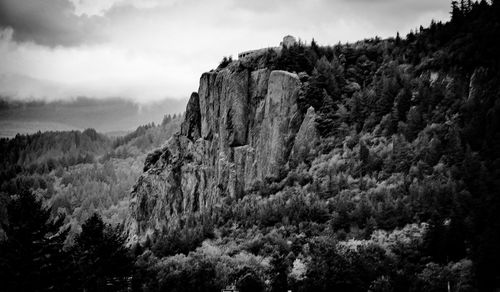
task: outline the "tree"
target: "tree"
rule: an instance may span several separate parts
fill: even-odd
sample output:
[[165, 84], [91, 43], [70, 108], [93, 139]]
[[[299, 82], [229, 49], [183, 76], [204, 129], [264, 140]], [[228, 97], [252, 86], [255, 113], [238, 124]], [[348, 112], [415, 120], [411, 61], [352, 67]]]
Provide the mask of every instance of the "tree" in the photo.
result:
[[402, 121], [405, 122], [407, 113], [411, 107], [411, 96], [412, 94], [410, 88], [406, 86], [400, 90], [395, 99], [394, 111], [398, 121]]
[[289, 264], [287, 263], [287, 259], [283, 251], [276, 251], [273, 255], [271, 261], [271, 267], [272, 265], [271, 272], [272, 277], [271, 284], [271, 290], [278, 292], [287, 291], [288, 284], [287, 283], [287, 277]]
[[363, 164], [367, 164], [369, 162], [370, 154], [369, 150], [365, 143], [362, 140], [360, 143], [360, 147], [359, 152], [360, 160]]
[[239, 291], [244, 292], [255, 292], [264, 291], [264, 284], [263, 282], [256, 273], [249, 268], [245, 267], [242, 272], [242, 276], [238, 279], [237, 284]]
[[5, 241], [0, 242], [0, 280], [3, 291], [66, 291], [71, 289], [68, 281], [71, 277], [71, 268], [66, 252], [62, 249], [69, 229], [62, 229], [64, 217], [60, 216], [53, 221], [51, 217], [51, 209], [43, 207], [41, 202], [31, 192], [25, 192], [10, 201], [7, 207], [8, 219], [6, 224], [1, 224], [7, 238]]
[[82, 232], [77, 236], [75, 245], [73, 248], [73, 253], [78, 271], [78, 288], [88, 291], [119, 291], [124, 289], [128, 284], [128, 280], [132, 272], [132, 260], [127, 250], [124, 245], [125, 239], [119, 227], [115, 228], [104, 223], [99, 215], [94, 213], [82, 226]]
[[172, 117], [169, 113], [168, 115], [165, 115], [163, 119], [161, 124], [162, 126], [166, 126], [168, 124], [172, 121]]
[[421, 109], [415, 106], [410, 108], [407, 115], [407, 119], [408, 129], [406, 133], [406, 137], [408, 141], [413, 141], [417, 136], [419, 132], [423, 127], [424, 126], [424, 122], [422, 118]]
[[463, 0], [462, 0], [460, 6], [458, 5], [460, 4], [456, 1], [452, 1], [451, 4], [452, 5], [451, 18], [452, 22], [458, 22], [462, 21], [463, 16], [463, 12], [462, 8], [464, 7], [463, 4]]
[[[225, 56], [224, 56], [218, 67], [218, 69], [222, 69], [227, 67], [233, 60], [232, 61], [232, 56], [227, 57]], [[174, 117], [175, 119], [175, 114]]]

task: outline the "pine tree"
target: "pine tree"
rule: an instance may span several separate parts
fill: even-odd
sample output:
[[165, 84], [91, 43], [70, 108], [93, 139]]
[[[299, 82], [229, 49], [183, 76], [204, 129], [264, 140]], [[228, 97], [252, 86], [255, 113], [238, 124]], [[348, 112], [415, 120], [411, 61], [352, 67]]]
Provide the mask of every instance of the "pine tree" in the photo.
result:
[[82, 226], [82, 231], [77, 237], [73, 252], [78, 270], [78, 282], [79, 288], [88, 291], [117, 291], [122, 290], [128, 286], [128, 280], [131, 275], [132, 269], [132, 261], [128, 252], [124, 245], [125, 239], [119, 228], [114, 228], [104, 223], [99, 215], [94, 213]]
[[454, 22], [458, 22], [462, 20], [462, 16], [463, 16], [461, 8], [458, 3], [457, 1], [452, 1], [451, 5], [452, 5], [451, 17], [451, 21]]
[[43, 207], [41, 202], [31, 192], [26, 192], [11, 200], [7, 207], [8, 223], [1, 225], [7, 238], [5, 241], [0, 242], [0, 279], [2, 291], [64, 291], [70, 289], [68, 285], [72, 270], [69, 264], [67, 253], [62, 249], [69, 229], [61, 230], [65, 217], [59, 217], [55, 220], [51, 220], [51, 209]]

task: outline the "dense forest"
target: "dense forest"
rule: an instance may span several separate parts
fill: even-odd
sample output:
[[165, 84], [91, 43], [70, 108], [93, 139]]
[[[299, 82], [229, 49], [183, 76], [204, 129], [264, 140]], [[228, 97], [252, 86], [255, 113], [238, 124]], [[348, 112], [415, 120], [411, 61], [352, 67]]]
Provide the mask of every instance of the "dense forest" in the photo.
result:
[[259, 186], [241, 198], [227, 197], [214, 216], [187, 218], [182, 228], [165, 230], [151, 235], [146, 241], [125, 247], [126, 240], [120, 228], [127, 211], [127, 192], [141, 172], [146, 152], [164, 142], [178, 125], [171, 119], [159, 126], [147, 125], [124, 137], [112, 140], [92, 131], [64, 133], [42, 133], [1, 141], [2, 161], [1, 188], [3, 240], [0, 244], [0, 281], [6, 291], [26, 290], [143, 291], [217, 291], [232, 283], [241, 291], [495, 291], [500, 287], [500, 123], [500, 2], [453, 1], [451, 7], [451, 19], [448, 23], [434, 22], [403, 37], [368, 39], [354, 43], [323, 47], [313, 41], [309, 44], [299, 43], [278, 53], [272, 50], [257, 58], [244, 61], [222, 60], [219, 69], [234, 63], [238, 66], [273, 68], [297, 73], [301, 82], [300, 108], [304, 113], [312, 106], [318, 114], [315, 126], [320, 136], [317, 147], [305, 155], [306, 159], [279, 178]]
[[[0, 139], [0, 150], [3, 156], [0, 160], [0, 200], [6, 204], [1, 204], [0, 219], [5, 223], [6, 206], [11, 196], [28, 192], [33, 194], [44, 202], [44, 207], [49, 207], [53, 216], [65, 215], [64, 226], [72, 226], [66, 244], [70, 243], [75, 235], [81, 228], [81, 224], [97, 212], [109, 223], [114, 225], [122, 223], [128, 211], [129, 192], [142, 170], [142, 166], [147, 153], [160, 145], [178, 130], [181, 116], [166, 115], [160, 125], [150, 124], [140, 126], [134, 131], [122, 137], [110, 138], [93, 130], [61, 132], [47, 132], [28, 135], [18, 135], [11, 139]], [[0, 227], [0, 237], [2, 232]]]

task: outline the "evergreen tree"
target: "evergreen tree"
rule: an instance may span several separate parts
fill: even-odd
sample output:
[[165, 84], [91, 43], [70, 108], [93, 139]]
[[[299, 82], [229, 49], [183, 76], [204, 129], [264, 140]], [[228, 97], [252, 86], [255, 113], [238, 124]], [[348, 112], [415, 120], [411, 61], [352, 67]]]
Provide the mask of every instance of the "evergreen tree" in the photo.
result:
[[271, 282], [271, 291], [282, 292], [287, 291], [288, 284], [287, 283], [288, 265], [286, 257], [283, 253], [285, 251], [276, 251], [273, 255], [271, 262], [272, 269], [271, 270], [272, 279]]
[[73, 252], [77, 269], [78, 288], [87, 291], [123, 291], [128, 285], [129, 279], [132, 269], [132, 261], [127, 250], [124, 245], [125, 239], [119, 228], [114, 228], [104, 223], [99, 215], [94, 213], [82, 226], [82, 231], [77, 237]]
[[395, 43], [396, 45], [400, 45], [401, 41], [400, 33], [398, 31], [395, 39]]
[[67, 253], [62, 249], [69, 229], [61, 230], [65, 217], [59, 217], [55, 220], [51, 220], [51, 209], [43, 207], [41, 202], [31, 192], [26, 192], [12, 199], [7, 207], [8, 219], [6, 224], [1, 224], [7, 238], [5, 241], [0, 242], [0, 281], [2, 291], [66, 291], [70, 289], [68, 280], [71, 276], [71, 265], [69, 265]]

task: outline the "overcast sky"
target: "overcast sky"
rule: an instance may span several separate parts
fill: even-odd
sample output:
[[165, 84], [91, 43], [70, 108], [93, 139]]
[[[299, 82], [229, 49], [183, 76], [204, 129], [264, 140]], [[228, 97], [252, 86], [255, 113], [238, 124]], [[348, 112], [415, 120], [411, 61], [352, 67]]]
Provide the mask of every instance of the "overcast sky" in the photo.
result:
[[237, 56], [238, 52], [256, 48], [278, 45], [284, 35], [290, 34], [309, 42], [314, 37], [319, 44], [326, 45], [372, 37], [377, 35], [383, 37], [394, 36], [398, 30], [404, 35], [421, 24], [425, 26], [432, 20], [448, 20], [450, 0], [212, 0], [208, 1], [180, 0], [0, 0], [0, 94], [22, 99], [42, 98], [47, 99], [63, 99], [79, 96], [103, 98], [108, 97], [123, 97], [142, 102], [166, 98], [184, 98], [198, 89], [199, 76], [204, 72], [216, 67], [223, 56]]

